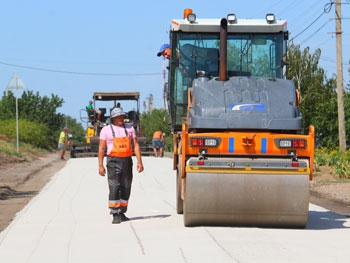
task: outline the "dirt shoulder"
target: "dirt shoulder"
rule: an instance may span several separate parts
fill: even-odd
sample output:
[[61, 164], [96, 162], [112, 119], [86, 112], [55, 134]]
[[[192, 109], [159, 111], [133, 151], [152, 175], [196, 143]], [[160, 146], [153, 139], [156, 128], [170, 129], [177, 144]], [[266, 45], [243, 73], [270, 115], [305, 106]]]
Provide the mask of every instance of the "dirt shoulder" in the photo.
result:
[[318, 167], [319, 172], [318, 170], [315, 174], [313, 179], [310, 183], [310, 202], [323, 207], [333, 212], [344, 215], [350, 217], [350, 180], [341, 180], [332, 174], [331, 168], [326, 166], [327, 167]]
[[[0, 232], [8, 226], [18, 212], [22, 210], [31, 199], [37, 195], [40, 191], [49, 181], [53, 175], [63, 168], [67, 161], [60, 160], [58, 152], [54, 152], [52, 153], [39, 153], [26, 155], [26, 158], [0, 153], [0, 212]], [[70, 154], [66, 154], [66, 158], [68, 158]]]
[[[0, 216], [0, 232], [8, 226], [18, 212], [21, 211], [30, 200], [35, 197], [51, 178], [55, 174], [65, 166], [66, 162], [61, 160], [57, 152], [43, 154], [37, 153], [26, 156], [26, 159], [2, 153], [0, 153], [0, 207], [1, 211]], [[350, 216], [350, 180], [340, 180], [331, 174], [331, 169], [328, 167], [320, 167], [320, 170], [314, 175], [314, 180], [310, 182], [310, 202], [323, 207], [333, 212], [347, 216]], [[69, 158], [69, 153], [66, 153], [65, 159]]]

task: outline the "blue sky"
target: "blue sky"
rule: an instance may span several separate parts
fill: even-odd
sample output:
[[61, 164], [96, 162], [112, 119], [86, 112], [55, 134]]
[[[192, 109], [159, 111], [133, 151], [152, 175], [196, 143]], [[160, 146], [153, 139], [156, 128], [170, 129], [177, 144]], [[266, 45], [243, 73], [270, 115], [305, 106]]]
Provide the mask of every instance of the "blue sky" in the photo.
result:
[[[309, 46], [312, 53], [317, 47], [322, 49], [320, 64], [326, 71], [329, 78], [336, 72], [335, 25], [335, 6], [328, 10], [330, 0], [242, 0], [201, 1], [179, 0], [174, 2], [154, 0], [150, 1], [133, 1], [103, 0], [99, 1], [81, 0], [3, 0], [0, 7], [0, 34], [1, 38], [0, 59], [0, 88], [2, 95], [15, 71], [19, 75], [28, 90], [38, 92], [42, 96], [57, 95], [65, 101], [64, 105], [57, 110], [78, 120], [80, 109], [84, 108], [95, 91], [141, 91], [141, 105], [152, 93], [155, 108], [161, 108], [163, 104], [163, 59], [155, 56], [161, 44], [169, 41], [168, 32], [172, 18], [182, 18], [184, 8], [192, 8], [198, 17], [207, 18], [223, 18], [229, 13], [235, 13], [238, 18], [264, 18], [266, 13], [274, 13], [277, 19], [287, 20], [291, 38], [297, 36], [294, 40], [294, 44], [300, 44], [302, 48]], [[350, 0], [342, 0], [343, 32], [343, 57], [345, 85], [349, 83], [350, 37]]]

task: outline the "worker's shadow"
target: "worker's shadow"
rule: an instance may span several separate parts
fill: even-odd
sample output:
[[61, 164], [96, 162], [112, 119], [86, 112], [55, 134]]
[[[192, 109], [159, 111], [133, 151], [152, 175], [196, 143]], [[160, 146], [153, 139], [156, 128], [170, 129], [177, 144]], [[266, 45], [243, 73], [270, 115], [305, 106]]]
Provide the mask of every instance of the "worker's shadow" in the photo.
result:
[[130, 220], [134, 221], [137, 220], [154, 219], [159, 218], [161, 219], [166, 218], [172, 216], [170, 215], [153, 215], [151, 216], [142, 216], [134, 217], [130, 217]]
[[350, 228], [350, 216], [348, 215], [343, 215], [339, 214], [329, 211], [309, 211], [308, 219], [308, 223], [306, 227], [306, 229], [315, 230], [320, 230], [335, 229], [342, 228], [347, 229], [345, 228]]

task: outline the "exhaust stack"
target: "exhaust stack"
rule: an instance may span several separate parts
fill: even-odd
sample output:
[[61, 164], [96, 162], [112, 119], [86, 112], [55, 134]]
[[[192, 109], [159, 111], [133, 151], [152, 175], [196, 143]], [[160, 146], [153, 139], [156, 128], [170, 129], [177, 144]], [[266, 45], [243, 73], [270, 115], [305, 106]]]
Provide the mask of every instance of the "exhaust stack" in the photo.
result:
[[220, 81], [226, 81], [227, 79], [227, 20], [226, 18], [222, 18], [220, 24], [220, 48], [219, 67], [219, 77]]

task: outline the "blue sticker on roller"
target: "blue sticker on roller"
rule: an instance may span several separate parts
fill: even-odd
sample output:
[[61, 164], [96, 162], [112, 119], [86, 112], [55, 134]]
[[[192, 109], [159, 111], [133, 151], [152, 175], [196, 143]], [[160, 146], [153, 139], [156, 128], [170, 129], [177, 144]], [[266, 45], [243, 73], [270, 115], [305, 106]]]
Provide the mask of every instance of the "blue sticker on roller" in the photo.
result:
[[229, 142], [228, 149], [229, 152], [234, 152], [234, 138], [229, 138]]
[[230, 108], [231, 108], [232, 111], [264, 111], [265, 109], [265, 104], [257, 104], [253, 103], [251, 104], [232, 104]]
[[267, 151], [267, 139], [266, 138], [262, 138], [261, 145], [261, 153], [266, 153]]

